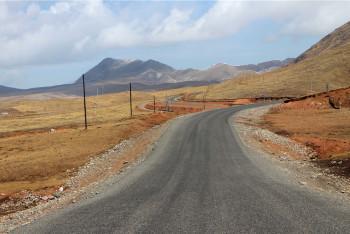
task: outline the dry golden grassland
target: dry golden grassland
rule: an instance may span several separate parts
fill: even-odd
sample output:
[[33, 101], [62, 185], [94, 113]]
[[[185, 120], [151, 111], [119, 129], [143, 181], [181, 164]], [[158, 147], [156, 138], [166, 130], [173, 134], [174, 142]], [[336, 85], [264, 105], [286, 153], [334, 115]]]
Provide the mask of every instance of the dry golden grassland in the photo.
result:
[[59, 130], [54, 133], [50, 133], [46, 132], [33, 134], [26, 134], [10, 137], [0, 138], [0, 192], [5, 193], [11, 193], [20, 191], [26, 189], [35, 190], [48, 189], [63, 184], [66, 178], [76, 169], [87, 162], [90, 158], [99, 154], [123, 140], [141, 132], [168, 119], [170, 116], [166, 114], [157, 114], [153, 115], [139, 115], [132, 119], [119, 120], [117, 123], [110, 122], [91, 126], [86, 132], [81, 128], [77, 129], [73, 128], [63, 129]]
[[159, 99], [163, 99], [166, 97], [181, 95], [189, 95], [197, 93], [203, 94], [201, 93], [206, 92], [208, 86], [198, 86], [196, 87], [186, 87], [174, 89], [159, 91], [153, 93], [152, 95], [154, 95]]
[[[123, 140], [141, 132], [153, 126], [162, 123], [175, 115], [169, 114], [154, 114], [150, 112], [139, 110], [136, 106], [142, 103], [153, 100], [153, 93], [133, 92], [134, 118], [129, 119], [129, 94], [125, 93], [113, 94], [87, 98], [89, 130], [84, 132], [83, 103], [83, 98], [57, 98], [41, 100], [37, 99], [8, 99], [0, 104], [0, 113], [9, 113], [0, 115], [0, 193], [10, 194], [25, 190], [39, 191], [59, 186], [80, 166], [86, 163], [91, 157], [95, 156]], [[163, 99], [162, 93], [155, 93], [158, 99]], [[56, 130], [52, 133], [48, 130], [52, 128]]]
[[[3, 102], [0, 102], [0, 112], [7, 112], [10, 114], [8, 115], [0, 117], [0, 133], [12, 131], [19, 131], [43, 128], [51, 128], [63, 126], [78, 126], [83, 124], [84, 120], [83, 103], [83, 99], [78, 97], [79, 98], [56, 98], [43, 100], [37, 99], [24, 99], [7, 100]], [[116, 121], [123, 118], [129, 117], [129, 94], [127, 92], [116, 94], [111, 94], [95, 97], [87, 97], [87, 103], [88, 117], [89, 123], [100, 123], [108, 121]], [[143, 102], [151, 100], [152, 98], [151, 94], [140, 92], [133, 92], [133, 101], [134, 107]], [[134, 109], [135, 114], [139, 114], [140, 110]]]

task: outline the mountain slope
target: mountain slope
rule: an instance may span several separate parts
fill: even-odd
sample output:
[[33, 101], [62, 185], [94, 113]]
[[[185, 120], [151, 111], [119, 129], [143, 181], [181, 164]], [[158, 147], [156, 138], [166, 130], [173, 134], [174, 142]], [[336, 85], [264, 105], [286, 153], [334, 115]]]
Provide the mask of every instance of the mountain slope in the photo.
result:
[[320, 55], [320, 54], [330, 50], [335, 49], [344, 45], [350, 42], [350, 22], [349, 22], [338, 28], [331, 33], [326, 36], [313, 46], [298, 57], [296, 58], [296, 62], [299, 62], [306, 59]]
[[[142, 60], [135, 60], [131, 61], [118, 59], [106, 58], [97, 65], [88, 71], [85, 75], [87, 81], [92, 82], [99, 82], [112, 81], [120, 83], [126, 83], [137, 80], [142, 83], [151, 83], [159, 80], [163, 83], [167, 82], [162, 76], [166, 73], [172, 72], [175, 70], [173, 68], [167, 65], [154, 60], [140, 61]], [[81, 78], [76, 81], [76, 83], [80, 82]], [[158, 78], [155, 81], [154, 77]]]
[[237, 78], [229, 80], [217, 85], [213, 85], [209, 91], [208, 97], [215, 98], [229, 98], [259, 96], [301, 96], [324, 91], [328, 89], [336, 89], [350, 86], [350, 31], [349, 22], [321, 40], [307, 51], [298, 57], [297, 61], [284, 67], [259, 75], [243, 75]]
[[[227, 65], [217, 65], [206, 70], [197, 70], [193, 69], [177, 70], [167, 65], [154, 60], [143, 61], [139, 60], [130, 61], [117, 59], [106, 58], [85, 74], [86, 80], [89, 82], [95, 82], [108, 84], [115, 83], [123, 84], [133, 82], [155, 85], [155, 84], [194, 81], [222, 81], [238, 74], [239, 70], [236, 67]], [[80, 78], [79, 80], [76, 82], [80, 82]]]
[[1, 86], [0, 84], [0, 96], [2, 95], [11, 93], [16, 92], [21, 90], [19, 89], [13, 88], [5, 86]]

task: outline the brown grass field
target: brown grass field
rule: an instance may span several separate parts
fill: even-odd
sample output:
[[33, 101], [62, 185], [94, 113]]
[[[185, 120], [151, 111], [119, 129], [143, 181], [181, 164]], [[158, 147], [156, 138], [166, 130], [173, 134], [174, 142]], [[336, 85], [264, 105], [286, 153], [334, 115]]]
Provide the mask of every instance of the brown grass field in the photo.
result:
[[[83, 99], [79, 97], [65, 98], [33, 99], [29, 97], [8, 99], [0, 104], [0, 193], [10, 194], [25, 190], [39, 191], [59, 186], [80, 166], [84, 164], [92, 157], [101, 153], [117, 144], [121, 141], [172, 118], [175, 114], [167, 113], [159, 113], [155, 114], [135, 108], [139, 104], [153, 100], [153, 94], [161, 101], [164, 94], [157, 93], [133, 92], [134, 117], [130, 120], [129, 103], [128, 93], [113, 94], [96, 97], [88, 97], [87, 102], [89, 127], [87, 131], [84, 130], [83, 105]], [[51, 128], [55, 129], [54, 133], [50, 133]]]
[[[129, 93], [127, 92], [87, 98], [88, 131], [84, 131], [84, 122], [83, 101], [82, 97], [53, 97], [49, 95], [32, 95], [21, 97], [3, 98], [0, 103], [0, 193], [11, 194], [25, 190], [38, 191], [54, 189], [63, 184], [66, 179], [76, 171], [78, 167], [85, 164], [91, 158], [114, 146], [123, 140], [161, 123], [179, 114], [201, 111], [203, 104], [197, 103], [180, 105], [176, 104], [175, 108], [181, 109], [181, 111], [170, 113], [152, 113], [136, 107], [147, 102], [153, 104], [154, 95], [158, 104], [163, 105], [166, 97], [182, 95], [195, 91], [199, 92], [207, 89], [205, 87], [194, 88], [184, 88], [154, 92], [133, 92], [133, 109], [134, 117], [130, 120], [129, 99]], [[208, 108], [227, 107], [222, 105], [206, 103]], [[51, 129], [55, 129], [52, 134]]]
[[114, 123], [108, 122], [91, 126], [87, 131], [80, 128], [69, 128], [57, 130], [55, 133], [44, 132], [40, 133], [24, 133], [20, 135], [0, 139], [0, 191], [7, 194], [24, 190], [33, 190], [48, 189], [63, 184], [66, 178], [70, 175], [80, 166], [86, 163], [90, 158], [99, 154], [112, 147], [121, 141], [141, 132], [155, 125], [162, 123], [172, 116], [168, 114], [154, 114], [150, 115], [138, 115], [133, 119], [124, 119]]
[[[80, 126], [84, 123], [83, 102], [83, 98], [61, 98], [39, 99], [16, 99], [0, 102], [0, 112], [7, 112], [8, 115], [0, 117], [0, 133], [48, 128], [52, 128], [66, 126]], [[106, 95], [95, 97], [88, 97], [87, 99], [88, 121], [90, 124], [101, 123], [108, 121], [117, 121], [117, 120], [129, 117], [129, 98], [128, 93], [124, 92], [124, 93]], [[140, 104], [140, 103], [149, 101], [153, 98], [150, 93], [137, 92], [133, 92], [133, 101], [134, 107]], [[138, 109], [134, 109], [135, 114], [139, 114], [141, 113]]]

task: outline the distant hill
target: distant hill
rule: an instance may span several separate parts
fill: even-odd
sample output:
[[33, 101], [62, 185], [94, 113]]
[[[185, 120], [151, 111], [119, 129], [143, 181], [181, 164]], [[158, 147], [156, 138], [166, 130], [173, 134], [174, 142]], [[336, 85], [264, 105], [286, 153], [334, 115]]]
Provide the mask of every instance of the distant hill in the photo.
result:
[[[278, 67], [286, 64], [287, 60], [282, 61], [276, 60], [258, 64], [257, 65], [237, 66], [219, 63], [204, 70], [191, 69], [177, 70], [166, 64], [153, 60], [141, 61], [143, 60], [127, 60], [106, 58], [85, 73], [86, 86], [88, 95], [93, 95], [97, 93], [97, 89], [104, 90], [105, 93], [120, 92], [128, 89], [127, 85], [130, 81], [137, 90], [151, 90], [177, 88], [188, 86], [195, 86], [206, 85], [223, 81], [239, 75], [260, 72]], [[6, 88], [6, 91], [0, 91], [0, 96], [19, 95], [42, 93], [59, 93], [71, 95], [82, 95], [81, 83], [83, 82], [81, 77], [72, 84], [67, 84], [48, 87], [42, 87], [22, 90]]]
[[205, 81], [213, 81], [211, 80], [218, 81], [222, 81], [236, 76], [242, 73], [246, 72], [250, 72], [245, 69], [241, 69], [236, 66], [220, 63], [212, 66], [205, 70], [200, 70], [193, 73], [186, 79], [189, 80], [195, 80], [200, 81], [198, 80]]
[[[108, 58], [106, 58], [86, 73], [85, 75], [87, 79], [86, 80], [90, 82], [99, 82], [112, 81], [116, 83], [126, 83], [133, 82], [153, 84], [166, 83], [171, 82], [175, 81], [166, 75], [176, 70], [172, 68], [172, 67], [154, 60], [149, 60], [145, 61], [139, 60], [131, 60], [133, 61]], [[76, 81], [80, 83], [80, 78]]]
[[338, 28], [300, 55], [294, 62], [282, 67], [266, 73], [249, 75], [245, 74], [226, 81], [222, 83], [212, 86], [207, 97], [216, 98], [230, 98], [260, 96], [302, 96], [325, 91], [328, 89], [333, 90], [350, 86], [350, 22]]
[[7, 94], [15, 92], [20, 91], [19, 89], [9, 87], [3, 86], [0, 85], [0, 95], [3, 94]]
[[[126, 60], [106, 58], [86, 73], [85, 75], [87, 82], [96, 82], [100, 84], [125, 84], [131, 82], [152, 85], [167, 83], [172, 83], [192, 81], [222, 81], [236, 76], [245, 72], [261, 72], [285, 65], [292, 61], [290, 59], [281, 61], [277, 60], [270, 61], [254, 65], [236, 66], [220, 63], [212, 66], [204, 70], [189, 69], [177, 70], [163, 63], [153, 60], [141, 61], [143, 60]], [[76, 82], [81, 82], [79, 78]]]
[[262, 72], [269, 71], [273, 69], [285, 66], [293, 62], [294, 62], [295, 59], [291, 58], [287, 58], [287, 59], [280, 61], [282, 60], [274, 60], [260, 63], [255, 65], [256, 64], [252, 64], [246, 65], [238, 66], [239, 69], [249, 70], [257, 72]]

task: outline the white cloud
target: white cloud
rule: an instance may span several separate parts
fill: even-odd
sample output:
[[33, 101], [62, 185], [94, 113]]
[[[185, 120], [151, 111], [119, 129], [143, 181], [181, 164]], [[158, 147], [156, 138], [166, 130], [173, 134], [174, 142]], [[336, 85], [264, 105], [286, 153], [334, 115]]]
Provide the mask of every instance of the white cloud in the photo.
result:
[[78, 41], [74, 44], [74, 52], [79, 53], [83, 51], [83, 50], [87, 48], [87, 46], [91, 40], [92, 39], [88, 36], [85, 37]]
[[142, 38], [140, 33], [137, 32], [137, 29], [132, 27], [132, 25], [122, 24], [115, 24], [117, 25], [106, 28], [101, 31], [96, 39], [97, 45], [103, 47], [107, 48], [120, 47], [125, 47], [135, 45], [142, 43], [140, 40]]
[[290, 16], [290, 20], [283, 31], [284, 33], [298, 35], [322, 35], [329, 32], [333, 31], [337, 27], [346, 22], [350, 19], [350, 2], [340, 2], [334, 1], [332, 2], [322, 2], [318, 3], [310, 2], [302, 3], [302, 8], [298, 10], [296, 5], [294, 6], [296, 15]]
[[170, 42], [175, 41], [188, 40], [190, 36], [188, 30], [190, 26], [191, 22], [191, 18], [190, 17], [192, 12], [188, 10], [182, 11], [176, 8], [171, 10], [170, 15], [165, 18], [152, 29], [151, 33], [148, 37], [148, 41], [163, 42]]
[[209, 38], [214, 37], [219, 37], [234, 33], [244, 26], [250, 21], [255, 19], [259, 15], [249, 13], [251, 10], [250, 3], [242, 2], [233, 2], [223, 1], [216, 4], [204, 15], [195, 23], [193, 30], [195, 35], [201, 35], [201, 37]]
[[117, 9], [108, 3], [90, 0], [86, 2], [75, 1], [59, 2], [54, 3], [46, 9], [35, 3], [23, 5], [11, 5], [11, 3], [0, 2], [0, 67], [11, 67], [25, 65], [48, 64], [80, 60], [96, 53], [101, 53], [109, 48], [127, 47], [143, 45], [170, 43], [193, 40], [200, 40], [224, 37], [236, 33], [243, 27], [256, 20], [263, 19], [271, 19], [284, 24], [283, 29], [275, 34], [282, 35], [324, 35], [350, 19], [350, 2], [317, 2], [285, 1], [255, 2], [243, 1], [239, 2], [221, 1], [217, 2], [206, 12], [195, 18], [192, 9], [186, 9], [175, 7], [164, 13], [155, 12], [135, 15], [132, 8], [126, 5]]
[[50, 7], [50, 12], [53, 14], [60, 14], [64, 13], [69, 12], [69, 11], [71, 7], [71, 5], [67, 2], [60, 2], [56, 4], [55, 4]]

